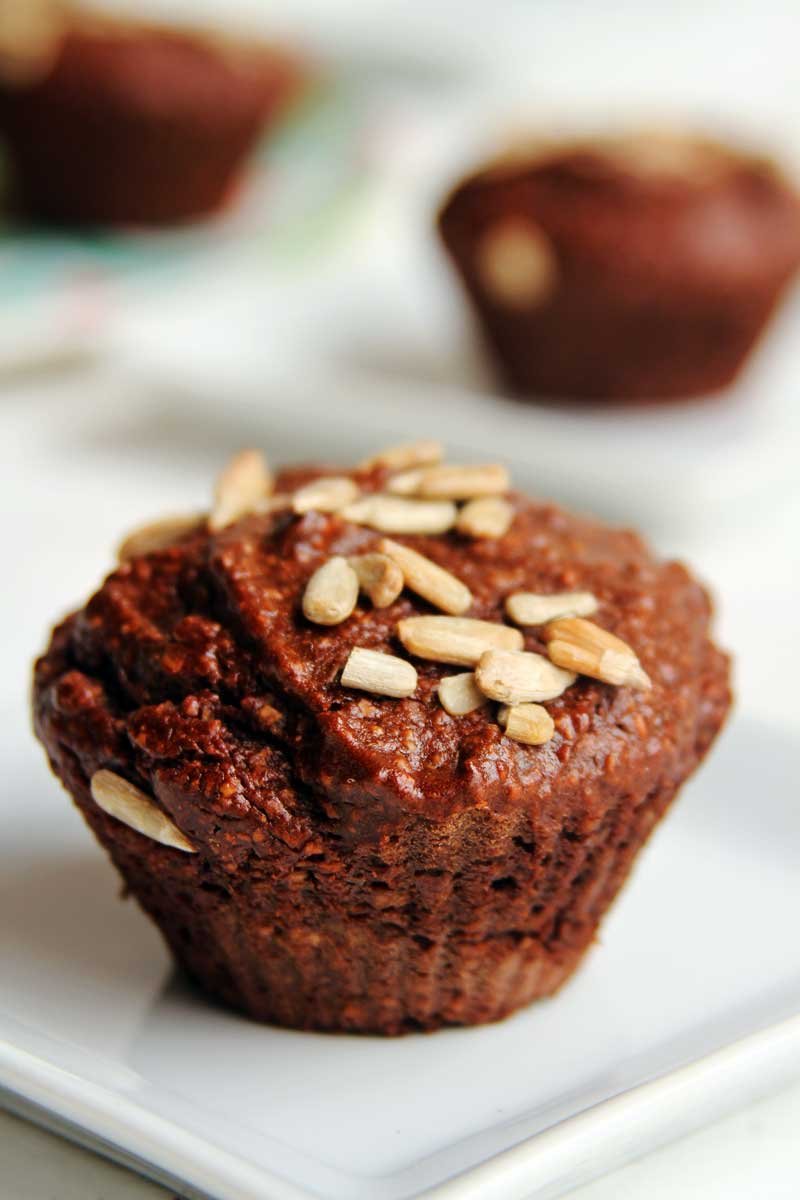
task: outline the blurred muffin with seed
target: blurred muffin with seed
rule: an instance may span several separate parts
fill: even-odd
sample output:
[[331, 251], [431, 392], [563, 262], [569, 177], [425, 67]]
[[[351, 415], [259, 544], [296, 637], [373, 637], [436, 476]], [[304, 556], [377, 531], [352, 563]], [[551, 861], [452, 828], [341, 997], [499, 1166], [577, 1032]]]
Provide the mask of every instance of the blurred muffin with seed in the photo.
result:
[[773, 163], [699, 136], [653, 132], [520, 148], [492, 162], [462, 181], [446, 200], [439, 217], [440, 234], [467, 293], [501, 377], [520, 395], [637, 401], [684, 397], [721, 390], [735, 378], [800, 265], [800, 203], [796, 189]]

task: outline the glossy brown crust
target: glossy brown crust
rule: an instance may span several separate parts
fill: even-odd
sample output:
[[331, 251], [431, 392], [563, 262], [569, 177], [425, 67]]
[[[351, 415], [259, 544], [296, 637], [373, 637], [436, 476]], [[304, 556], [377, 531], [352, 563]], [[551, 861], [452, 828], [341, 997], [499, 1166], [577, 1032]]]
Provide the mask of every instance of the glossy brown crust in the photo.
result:
[[[551, 397], [642, 401], [690, 396], [722, 389], [733, 380], [800, 264], [800, 205], [796, 191], [769, 162], [739, 156], [713, 144], [697, 142], [682, 170], [659, 170], [644, 161], [638, 170], [635, 155], [620, 155], [596, 146], [562, 148], [498, 163], [464, 180], [447, 199], [439, 218], [440, 233], [463, 282], [501, 376], [518, 394]], [[487, 231], [522, 219], [546, 234], [557, 264], [556, 286], [538, 303], [518, 308], [497, 301], [480, 276], [478, 248]]]
[[[353, 644], [403, 653], [393, 637], [398, 618], [430, 610], [408, 594], [380, 612], [365, 602], [338, 628], [310, 627], [299, 613], [303, 584], [325, 555], [369, 549], [379, 536], [333, 516], [253, 517], [211, 539], [204, 533], [116, 570], [86, 607], [61, 625], [35, 671], [35, 725], [55, 768], [139, 900], [159, 925], [180, 962], [213, 993], [258, 1018], [301, 1027], [384, 1032], [492, 1020], [559, 986], [578, 962], [643, 840], [716, 735], [729, 705], [727, 660], [708, 640], [709, 601], [680, 564], [655, 562], [638, 538], [515, 496], [516, 519], [504, 539], [475, 543], [454, 535], [403, 539], [454, 571], [474, 590], [476, 616], [502, 620], [503, 600], [511, 590], [591, 589], [601, 602], [597, 620], [633, 644], [655, 685], [649, 694], [582, 680], [549, 706], [558, 732], [546, 747], [527, 747], [504, 737], [489, 708], [458, 719], [445, 714], [434, 691], [446, 668], [418, 661], [419, 691], [409, 700], [378, 699], [341, 688], [336, 678]], [[106, 815], [91, 800], [86, 782], [100, 766], [116, 770], [152, 793], [199, 851], [192, 856], [155, 844]], [[360, 482], [377, 486], [377, 472]]]
[[99, 22], [65, 30], [52, 65], [43, 77], [0, 84], [0, 129], [10, 148], [18, 206], [27, 213], [46, 220], [74, 224], [171, 224], [216, 211], [227, 199], [246, 157], [267, 122], [277, 116], [299, 85], [299, 66], [283, 53], [218, 43], [203, 35], [165, 28]]

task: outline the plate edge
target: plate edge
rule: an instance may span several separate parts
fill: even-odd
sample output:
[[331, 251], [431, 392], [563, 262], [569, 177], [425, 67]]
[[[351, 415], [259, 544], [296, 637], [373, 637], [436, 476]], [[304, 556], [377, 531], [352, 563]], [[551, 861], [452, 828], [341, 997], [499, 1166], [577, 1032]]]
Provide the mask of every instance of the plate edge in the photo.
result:
[[692, 1132], [795, 1080], [800, 1069], [800, 1013], [740, 1038], [688, 1064], [628, 1090], [567, 1119], [455, 1177], [417, 1195], [423, 1200], [553, 1200], [633, 1159]]
[[[423, 1200], [550, 1200], [613, 1169], [621, 1164], [701, 1127], [791, 1081], [800, 1069], [800, 1013], [738, 1039], [705, 1056], [600, 1103], [439, 1184], [414, 1194]], [[154, 1116], [141, 1105], [98, 1084], [81, 1078], [5, 1041], [0, 1044], [0, 1081], [9, 1091], [108, 1144], [109, 1150], [148, 1163], [204, 1193], [229, 1200], [264, 1200], [266, 1186], [271, 1200], [318, 1200], [318, 1196], [187, 1131], [166, 1118]]]

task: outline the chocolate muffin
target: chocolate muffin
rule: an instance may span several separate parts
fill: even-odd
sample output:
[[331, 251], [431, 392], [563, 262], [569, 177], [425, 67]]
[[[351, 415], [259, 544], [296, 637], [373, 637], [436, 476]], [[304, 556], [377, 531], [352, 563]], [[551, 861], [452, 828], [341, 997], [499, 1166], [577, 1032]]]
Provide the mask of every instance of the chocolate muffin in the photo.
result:
[[438, 217], [441, 236], [466, 289], [501, 377], [515, 392], [528, 396], [642, 401], [691, 396], [723, 388], [733, 380], [800, 264], [800, 203], [796, 192], [772, 163], [740, 154], [715, 142], [690, 137], [645, 135], [541, 147], [511, 154], [470, 176], [453, 191]]
[[139, 903], [157, 924], [179, 963], [212, 995], [257, 1019], [299, 1028], [390, 1033], [493, 1021], [563, 985], [582, 958], [638, 851], [715, 738], [730, 705], [728, 659], [709, 641], [709, 596], [681, 564], [656, 559], [638, 537], [511, 491], [503, 468], [437, 466], [438, 448], [426, 443], [386, 452], [344, 476], [313, 469], [284, 471], [274, 486], [260, 456], [246, 452], [223, 474], [211, 515], [171, 519], [139, 530], [124, 542], [120, 564], [86, 606], [61, 623], [35, 669], [35, 727], [54, 769]]
[[228, 199], [246, 158], [267, 124], [279, 115], [298, 84], [298, 67], [288, 56], [261, 45], [235, 42], [197, 31], [123, 21], [82, 10], [38, 2], [31, 7], [39, 15], [0, 42], [0, 133], [6, 141], [14, 177], [16, 207], [37, 219], [76, 225], [166, 225], [196, 218], [218, 209]]

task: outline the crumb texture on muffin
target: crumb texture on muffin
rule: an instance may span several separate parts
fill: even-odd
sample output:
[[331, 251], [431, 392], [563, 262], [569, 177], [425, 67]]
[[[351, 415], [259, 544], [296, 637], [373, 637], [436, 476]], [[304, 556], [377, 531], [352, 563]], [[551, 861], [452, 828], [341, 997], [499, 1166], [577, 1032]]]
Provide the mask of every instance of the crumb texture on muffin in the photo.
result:
[[[155, 919], [179, 961], [213, 994], [258, 1018], [300, 1027], [391, 1033], [492, 1020], [558, 987], [575, 968], [645, 838], [712, 742], [729, 704], [727, 659], [709, 641], [709, 597], [681, 564], [657, 561], [638, 537], [508, 491], [503, 498], [514, 518], [496, 537], [468, 536], [458, 530], [392, 536], [335, 512], [294, 509], [285, 499], [327, 473], [315, 468], [278, 474], [273, 498], [253, 499], [250, 513], [214, 533], [194, 517], [169, 544], [123, 561], [84, 608], [61, 624], [35, 670], [35, 722], [52, 764], [142, 906]], [[548, 697], [499, 715], [479, 689], [481, 673], [411, 652], [397, 630], [422, 617], [444, 621], [438, 628], [506, 630], [504, 655], [526, 652], [514, 665], [512, 704], [529, 696], [530, 669], [577, 625], [576, 605], [614, 645], [622, 645], [646, 677], [613, 684], [552, 666], [544, 674]], [[409, 583], [381, 608], [372, 602], [352, 565], [371, 555], [387, 559], [387, 543], [409, 550], [460, 582], [470, 600], [464, 616], [449, 616]], [[92, 802], [90, 779], [109, 770], [151, 799], [196, 853], [156, 843]], [[347, 583], [349, 612], [332, 625], [304, 616], [303, 594], [317, 571], [334, 559]], [[363, 498], [385, 496], [393, 469], [378, 461], [348, 474]], [[550, 625], [508, 625], [507, 599], [518, 594], [522, 614], [544, 612]], [[493, 688], [504, 661], [497, 653], [485, 663]]]

